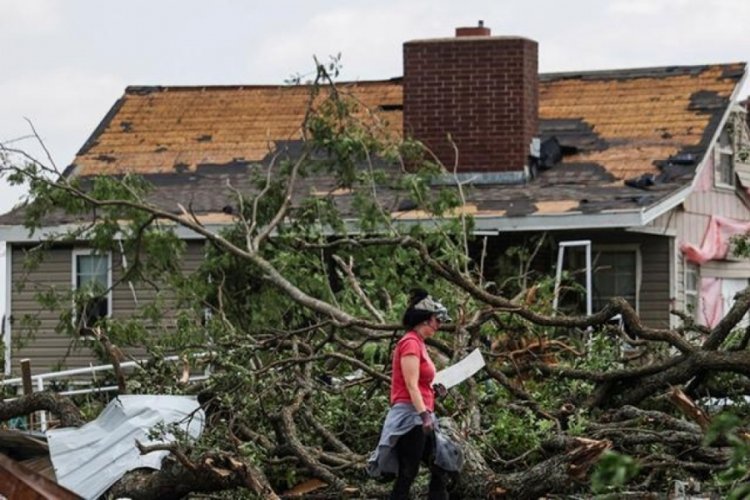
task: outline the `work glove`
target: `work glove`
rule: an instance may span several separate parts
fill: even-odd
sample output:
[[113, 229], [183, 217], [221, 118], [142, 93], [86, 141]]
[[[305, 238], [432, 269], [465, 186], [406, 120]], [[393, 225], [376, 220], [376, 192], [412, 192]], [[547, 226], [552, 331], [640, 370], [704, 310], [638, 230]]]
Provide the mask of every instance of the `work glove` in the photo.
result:
[[440, 383], [432, 385], [435, 396], [439, 399], [445, 398], [447, 395], [447, 388], [442, 384], [441, 385]]
[[428, 435], [434, 433], [434, 424], [431, 412], [427, 411], [422, 411], [419, 415], [422, 421], [422, 429], [424, 434]]

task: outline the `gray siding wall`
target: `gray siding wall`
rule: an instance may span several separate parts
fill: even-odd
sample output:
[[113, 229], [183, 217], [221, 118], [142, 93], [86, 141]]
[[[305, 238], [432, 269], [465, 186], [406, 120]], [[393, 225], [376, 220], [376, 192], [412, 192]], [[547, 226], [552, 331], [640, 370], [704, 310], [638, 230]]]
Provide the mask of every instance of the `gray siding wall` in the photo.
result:
[[670, 327], [670, 311], [672, 304], [670, 293], [670, 281], [674, 272], [671, 266], [670, 251], [671, 247], [669, 238], [651, 237], [644, 237], [640, 246], [642, 264], [641, 268], [642, 272], [639, 310], [641, 318], [644, 324], [651, 327], [660, 328]]
[[[11, 354], [11, 367], [14, 374], [19, 373], [19, 360], [26, 358], [31, 359], [32, 373], [39, 373], [52, 370], [63, 363], [68, 367], [77, 367], [86, 366], [96, 360], [87, 347], [72, 344], [71, 339], [55, 331], [60, 321], [59, 311], [50, 311], [41, 307], [35, 298], [38, 293], [55, 289], [59, 291], [70, 290], [72, 285], [71, 270], [72, 254], [70, 248], [58, 248], [48, 250], [44, 259], [37, 268], [29, 272], [24, 269], [27, 249], [13, 246], [11, 256], [11, 274], [12, 286], [10, 302], [10, 317], [12, 349]], [[38, 322], [38, 328], [32, 335], [23, 328], [23, 319], [27, 316]]]
[[[117, 319], [125, 319], [139, 314], [143, 308], [155, 299], [157, 292], [154, 287], [146, 283], [130, 283], [123, 281], [115, 286], [112, 292], [112, 316]], [[204, 249], [203, 242], [192, 240], [187, 245], [182, 261], [182, 269], [187, 273], [195, 272], [204, 258]], [[124, 263], [121, 255], [113, 255], [112, 259], [113, 271], [113, 282], [123, 275]], [[168, 313], [173, 312], [173, 301], [167, 300], [165, 305]], [[171, 326], [170, 323], [174, 316], [170, 314], [165, 314], [165, 326]]]
[[[670, 236], [666, 235], [607, 230], [551, 232], [549, 235], [556, 243], [551, 254], [544, 251], [536, 258], [541, 262], [547, 262], [550, 267], [536, 270], [553, 275], [557, 252], [557, 244], [563, 241], [588, 240], [592, 242], [593, 252], [602, 251], [617, 251], [622, 250], [637, 251], [640, 256], [640, 268], [637, 309], [645, 325], [660, 328], [669, 326], [672, 295], [670, 285], [675, 269], [670, 265], [674, 242]], [[507, 235], [501, 234], [494, 242], [496, 254], [502, 254], [507, 247], [524, 245], [521, 233], [512, 233]]]
[[[60, 367], [71, 368], [87, 366], [99, 363], [85, 341], [76, 341], [61, 333], [55, 331], [59, 323], [61, 310], [51, 311], [41, 308], [36, 299], [36, 294], [53, 289], [68, 291], [72, 288], [72, 257], [74, 248], [86, 248], [82, 246], [58, 247], [45, 251], [45, 257], [38, 267], [30, 272], [23, 268], [28, 247], [13, 245], [8, 252], [11, 258], [10, 323], [13, 348], [11, 354], [12, 373], [17, 374], [19, 370], [19, 359], [31, 358], [32, 373], [41, 373], [54, 370]], [[112, 317], [125, 318], [132, 316], [154, 299], [156, 293], [154, 288], [142, 283], [134, 284], [132, 290], [127, 282], [121, 282], [112, 291]], [[189, 241], [183, 260], [183, 269], [187, 272], [195, 271], [203, 258], [203, 241]], [[23, 332], [22, 323], [24, 316], [32, 316], [38, 323], [38, 328], [32, 337]], [[122, 256], [114, 254], [112, 258], [112, 279], [115, 284], [122, 273]], [[128, 355], [143, 356], [143, 349], [128, 349]], [[174, 315], [165, 317], [164, 327], [169, 327]], [[172, 309], [168, 300], [168, 311]], [[18, 287], [24, 281], [24, 287]]]
[[637, 250], [640, 256], [640, 286], [638, 290], [638, 303], [636, 307], [644, 324], [650, 327], [660, 328], [669, 326], [670, 316], [669, 312], [672, 306], [670, 282], [673, 278], [674, 269], [670, 264], [670, 256], [673, 242], [669, 236], [619, 231], [573, 231], [567, 232], [554, 233], [555, 241], [576, 240], [591, 240], [594, 254], [599, 250], [607, 251], [628, 250]]

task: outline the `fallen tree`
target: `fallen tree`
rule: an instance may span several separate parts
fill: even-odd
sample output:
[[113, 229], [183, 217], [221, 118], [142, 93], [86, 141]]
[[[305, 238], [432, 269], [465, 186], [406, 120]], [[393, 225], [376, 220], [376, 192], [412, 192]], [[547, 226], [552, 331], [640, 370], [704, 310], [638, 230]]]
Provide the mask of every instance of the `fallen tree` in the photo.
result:
[[[743, 462], [742, 441], [729, 425], [713, 431], [712, 417], [702, 413], [693, 400], [718, 386], [734, 398], [744, 397], [750, 365], [746, 336], [734, 329], [750, 307], [750, 289], [741, 293], [724, 319], [712, 330], [686, 321], [677, 330], [646, 327], [628, 302], [617, 298], [591, 316], [556, 315], [532, 278], [510, 298], [487, 284], [487, 240], [472, 240], [472, 220], [458, 209], [464, 204], [461, 188], [436, 192], [428, 184], [435, 169], [402, 171], [398, 165], [415, 165], [414, 144], [389, 143], [383, 132], [337, 90], [322, 67], [318, 77], [329, 85], [316, 88], [303, 128], [305, 135], [300, 152], [270, 151], [268, 164], [256, 167], [257, 187], [248, 193], [235, 190], [232, 225], [220, 232], [207, 227], [187, 203], [169, 206], [151, 196], [147, 182], [137, 177], [72, 179], [22, 152], [4, 148], [3, 173], [30, 188], [26, 210], [29, 227], [42, 228], [47, 215], [61, 211], [79, 218], [80, 224], [53, 241], [89, 241], [97, 251], [124, 254], [129, 264], [115, 286], [138, 280], [170, 292], [170, 304], [123, 322], [104, 318], [95, 325], [103, 356], [115, 365], [120, 392], [197, 393], [207, 417], [206, 431], [196, 443], [182, 438], [168, 446], [171, 456], [160, 471], [132, 471], [111, 488], [112, 495], [134, 498], [180, 498], [190, 493], [231, 491], [278, 499], [312, 478], [318, 482], [306, 495], [311, 498], [368, 497], [384, 495], [389, 486], [369, 480], [364, 469], [367, 454], [375, 446], [387, 405], [391, 349], [400, 329], [399, 318], [411, 287], [422, 286], [449, 304], [457, 319], [428, 344], [442, 364], [454, 362], [478, 347], [489, 362], [479, 377], [456, 389], [438, 406], [445, 425], [465, 449], [467, 464], [452, 489], [463, 498], [536, 498], [543, 495], [598, 491], [668, 491], [675, 479], [707, 481]], [[43, 409], [58, 414], [64, 426], [82, 423], [68, 400], [42, 392], [0, 405], [0, 419]], [[198, 272], [189, 275], [180, 270], [181, 243], [173, 228], [186, 228], [206, 240], [206, 258]], [[160, 362], [165, 351], [203, 354], [199, 362], [211, 364], [211, 376], [198, 386], [185, 386], [187, 369]], [[352, 190], [357, 196], [354, 206], [338, 206], [334, 196], [300, 194], [299, 178], [314, 179], [321, 171], [336, 181], [329, 188]], [[394, 193], [403, 195], [432, 217], [423, 225], [400, 225], [389, 216]], [[127, 378], [118, 367], [126, 345], [146, 346], [155, 360]], [[88, 289], [45, 298], [48, 307], [85, 302], [109, 290]], [[624, 360], [619, 346], [626, 343], [648, 354], [649, 363]], [[81, 319], [61, 314], [61, 328], [73, 336]], [[148, 330], [169, 314], [178, 316], [170, 329]], [[607, 324], [614, 315], [622, 317], [622, 329]], [[728, 490], [745, 477], [737, 475], [723, 487]], [[675, 386], [686, 391], [675, 397]]]

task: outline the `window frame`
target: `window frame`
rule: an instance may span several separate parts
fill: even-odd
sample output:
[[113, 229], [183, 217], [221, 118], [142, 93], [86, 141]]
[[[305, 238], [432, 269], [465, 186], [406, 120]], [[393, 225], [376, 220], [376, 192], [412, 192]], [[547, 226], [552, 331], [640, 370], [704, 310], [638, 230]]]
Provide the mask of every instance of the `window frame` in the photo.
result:
[[595, 284], [596, 278], [595, 272], [598, 255], [602, 253], [621, 253], [626, 252], [635, 254], [635, 304], [632, 304], [637, 314], [640, 313], [640, 300], [642, 280], [642, 258], [641, 245], [636, 243], [627, 243], [623, 244], [592, 244], [591, 250], [592, 254], [592, 305], [596, 300], [595, 296], [596, 288]]
[[[683, 257], [683, 290], [684, 298], [683, 302], [684, 312], [691, 315], [692, 318], [697, 321], [698, 315], [698, 310], [700, 306], [700, 265], [690, 262], [687, 258]], [[688, 275], [692, 269], [695, 269], [695, 289], [691, 291], [688, 287]], [[692, 312], [688, 310], [688, 296], [695, 296], [695, 306]]]
[[[736, 169], [735, 164], [736, 160], [734, 138], [726, 125], [719, 135], [714, 146], [714, 183], [715, 187], [723, 189], [735, 189], [736, 185]], [[721, 159], [723, 155], [729, 155], [731, 159], [729, 166], [730, 170], [728, 174], [730, 182], [725, 182], [723, 178], [723, 172]], [[728, 145], [722, 145], [722, 137], [726, 133], [728, 137]]]
[[592, 300], [594, 299], [593, 295], [594, 291], [593, 283], [595, 280], [595, 272], [597, 257], [599, 253], [614, 253], [631, 252], [635, 254], [635, 304], [633, 304], [636, 313], [640, 314], [640, 298], [642, 282], [642, 257], [641, 246], [636, 243], [630, 243], [628, 244], [613, 244], [593, 245], [592, 250]]
[[[73, 248], [71, 256], [71, 290], [77, 290], [78, 274], [78, 256], [89, 256], [93, 255], [104, 256], [107, 258], [106, 280], [107, 294], [106, 292], [107, 308], [107, 313], [105, 317], [111, 318], [113, 313], [112, 304], [112, 252], [101, 253], [89, 248]], [[71, 304], [72, 310], [72, 320], [74, 327], [77, 320], [77, 312], [74, 304]], [[87, 336], [82, 333], [81, 336]]]

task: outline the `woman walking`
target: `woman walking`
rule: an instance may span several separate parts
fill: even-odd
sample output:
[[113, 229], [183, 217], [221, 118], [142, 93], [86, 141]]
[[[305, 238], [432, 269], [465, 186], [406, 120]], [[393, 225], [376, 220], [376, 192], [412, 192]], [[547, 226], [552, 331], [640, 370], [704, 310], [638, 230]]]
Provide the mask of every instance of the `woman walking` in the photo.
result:
[[376, 477], [385, 473], [398, 474], [390, 497], [393, 500], [407, 499], [422, 461], [428, 466], [431, 473], [428, 498], [432, 500], [448, 499], [446, 486], [447, 472], [460, 470], [462, 459], [459, 449], [441, 433], [434, 415], [435, 389], [432, 384], [435, 374], [435, 367], [427, 351], [425, 341], [437, 332], [441, 324], [450, 321], [446, 308], [427, 294], [424, 290], [415, 290], [401, 321], [407, 332], [398, 342], [393, 352], [390, 399], [391, 407], [386, 417], [378, 447], [370, 457], [368, 468], [370, 474]]

